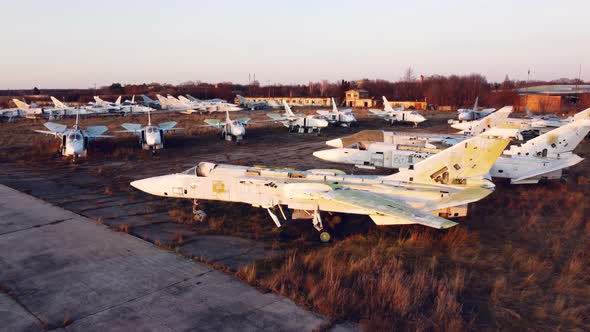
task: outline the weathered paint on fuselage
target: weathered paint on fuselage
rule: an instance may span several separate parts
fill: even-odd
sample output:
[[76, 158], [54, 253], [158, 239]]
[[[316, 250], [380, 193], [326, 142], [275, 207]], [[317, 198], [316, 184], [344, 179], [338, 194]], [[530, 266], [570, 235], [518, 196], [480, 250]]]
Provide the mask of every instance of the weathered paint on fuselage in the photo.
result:
[[[350, 175], [319, 171], [297, 171], [277, 169], [266, 169], [229, 165], [216, 165], [202, 162], [200, 165], [181, 173], [135, 181], [131, 184], [141, 190], [157, 196], [240, 202], [266, 208], [278, 205], [287, 205], [290, 209], [315, 210], [359, 214], [367, 214], [364, 209], [322, 198], [313, 194], [329, 192], [335, 188], [363, 190], [390, 195], [392, 199], [402, 201], [416, 208], [425, 208], [430, 203], [460, 191], [461, 187], [439, 184], [422, 184], [410, 182], [388, 180], [383, 177]], [[207, 174], [199, 174], [199, 167], [204, 164], [209, 164], [211, 171]], [[493, 184], [484, 180], [470, 185], [480, 185], [489, 189], [493, 188]]]

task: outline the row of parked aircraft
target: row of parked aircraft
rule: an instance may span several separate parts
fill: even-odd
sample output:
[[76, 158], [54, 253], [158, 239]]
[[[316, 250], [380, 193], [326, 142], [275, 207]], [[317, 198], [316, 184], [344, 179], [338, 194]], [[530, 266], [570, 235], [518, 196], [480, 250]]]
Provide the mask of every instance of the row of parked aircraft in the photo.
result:
[[[294, 219], [311, 219], [314, 227], [320, 232], [320, 241], [330, 241], [330, 230], [322, 223], [321, 212], [368, 215], [377, 225], [394, 225], [417, 224], [438, 229], [453, 227], [458, 223], [447, 218], [467, 216], [469, 203], [477, 202], [492, 193], [495, 187], [492, 177], [509, 178], [513, 184], [537, 183], [542, 178], [553, 179], [561, 177], [564, 169], [580, 162], [582, 158], [572, 152], [590, 131], [590, 108], [577, 114], [561, 126], [528, 141], [519, 141], [509, 145], [529, 123], [511, 124], [507, 121], [513, 107], [505, 107], [479, 120], [470, 121], [469, 126], [452, 136], [414, 133], [403, 134], [380, 131], [362, 131], [357, 134], [326, 142], [337, 149], [314, 152], [315, 156], [328, 161], [364, 167], [382, 167], [399, 169], [397, 173], [387, 176], [348, 175], [341, 171], [330, 169], [297, 170], [240, 166], [202, 162], [184, 172], [132, 181], [130, 185], [150, 195], [193, 199], [195, 216], [204, 217], [205, 213], [197, 209], [199, 200], [239, 202], [266, 209], [277, 228]], [[441, 149], [434, 144], [450, 144], [449, 148]]]

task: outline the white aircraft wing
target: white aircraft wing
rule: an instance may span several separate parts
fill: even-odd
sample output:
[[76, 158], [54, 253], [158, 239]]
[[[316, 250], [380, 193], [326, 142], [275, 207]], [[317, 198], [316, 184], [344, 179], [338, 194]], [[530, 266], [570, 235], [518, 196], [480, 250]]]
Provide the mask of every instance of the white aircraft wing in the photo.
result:
[[107, 135], [103, 135], [103, 133], [107, 131], [108, 127], [101, 125], [99, 126], [91, 126], [86, 128], [86, 136], [92, 138], [111, 137], [113, 136]]
[[520, 178], [511, 179], [511, 183], [518, 183], [527, 179], [532, 178], [555, 171], [573, 166], [584, 160], [584, 158], [574, 154], [569, 157], [564, 159], [555, 159], [551, 160], [551, 163], [548, 163], [548, 167], [538, 168], [540, 167], [532, 167], [528, 170], [526, 174], [521, 174]]
[[276, 113], [267, 113], [267, 116], [273, 120], [276, 121], [280, 121], [287, 120], [287, 118], [280, 114]]
[[168, 122], [161, 123], [157, 126], [162, 130], [167, 131], [177, 130], [181, 130], [184, 128], [175, 128], [175, 127], [177, 124], [178, 123], [174, 121], [170, 121]]
[[218, 119], [205, 119], [204, 122], [208, 124], [206, 125], [200, 125], [206, 127], [211, 127], [211, 126], [215, 127], [219, 127], [223, 125], [224, 124], [223, 121], [222, 121]]
[[34, 132], [50, 135], [58, 135], [61, 133], [49, 131], [43, 130], [34, 130]]
[[388, 115], [388, 113], [380, 110], [373, 109], [369, 109], [370, 114], [368, 115], [371, 115], [383, 117], [387, 115]]
[[[337, 189], [320, 194], [326, 200], [341, 203], [365, 210], [369, 210], [369, 215], [377, 225], [408, 224], [419, 224], [438, 229], [443, 229], [455, 226], [457, 223], [431, 214], [425, 211], [417, 209], [411, 206], [393, 198], [389, 195], [360, 190], [352, 190], [348, 189], [342, 190]], [[318, 207], [322, 208], [321, 200]]]
[[51, 122], [47, 122], [43, 124], [45, 125], [44, 126], [49, 129], [52, 134], [57, 134], [62, 133], [66, 131], [67, 127], [66, 125], [59, 124]]
[[139, 131], [142, 129], [142, 125], [140, 124], [125, 123], [121, 125], [121, 126], [127, 130], [121, 131], [118, 132], [134, 132], [134, 133]]

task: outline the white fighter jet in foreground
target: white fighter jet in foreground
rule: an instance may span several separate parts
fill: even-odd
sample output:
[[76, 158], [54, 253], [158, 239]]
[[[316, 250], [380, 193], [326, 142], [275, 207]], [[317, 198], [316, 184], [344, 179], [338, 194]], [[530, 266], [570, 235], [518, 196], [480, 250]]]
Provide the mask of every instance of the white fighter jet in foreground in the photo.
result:
[[140, 145], [144, 150], [148, 150], [152, 149], [153, 152], [164, 147], [164, 134], [170, 131], [181, 130], [183, 128], [175, 128], [177, 122], [172, 121], [161, 123], [157, 125], [152, 125], [150, 113], [148, 110], [147, 114], [148, 118], [148, 122], [147, 126], [143, 126], [140, 124], [125, 123], [120, 125], [127, 130], [119, 131], [120, 133], [134, 133], [140, 137]]
[[338, 110], [337, 105], [332, 97], [332, 111], [320, 110], [315, 111], [320, 115], [327, 119], [329, 123], [337, 124], [344, 127], [350, 127], [354, 121], [356, 123], [356, 119], [351, 109]]
[[426, 118], [417, 112], [413, 110], [393, 109], [387, 99], [383, 95], [384, 111], [372, 109], [368, 110], [374, 115], [380, 117], [392, 125], [397, 122], [405, 122], [414, 123], [415, 128], [420, 123], [426, 121]]
[[247, 117], [239, 118], [235, 120], [231, 120], [229, 115], [229, 111], [226, 109], [226, 117], [225, 121], [217, 119], [209, 119], [203, 120], [208, 124], [202, 126], [209, 127], [213, 127], [217, 128], [221, 130], [221, 138], [231, 142], [234, 138], [238, 144], [243, 138], [245, 136], [246, 132], [245, 126], [249, 123], [250, 119], [251, 118]]
[[[182, 173], [154, 177], [131, 182], [132, 186], [152, 195], [193, 199], [196, 205], [197, 199], [239, 202], [266, 209], [277, 226], [282, 226], [279, 218], [271, 209], [278, 208], [283, 219], [287, 220], [285, 208], [294, 210], [293, 216], [306, 216], [313, 221], [314, 226], [319, 232], [324, 229], [320, 215], [320, 211], [367, 215], [378, 225], [419, 224], [439, 229], [449, 228], [458, 224], [445, 218], [466, 216], [468, 204], [479, 200], [492, 193], [495, 185], [485, 178], [490, 168], [507, 145], [509, 140], [480, 135], [415, 164], [413, 170], [405, 170], [390, 176], [369, 176], [347, 175], [337, 170], [315, 170], [303, 171], [249, 167], [201, 162], [196, 166]], [[325, 231], [320, 234], [320, 239], [327, 241], [331, 236]]]
[[478, 96], [475, 101], [473, 109], [459, 109], [457, 110], [458, 114], [458, 120], [463, 121], [469, 121], [481, 119], [494, 112], [495, 110], [494, 108], [490, 108], [479, 110], [478, 107]]
[[[584, 160], [572, 152], [590, 131], [590, 119], [580, 119], [530, 140], [521, 144], [513, 145], [500, 156], [490, 171], [492, 177], [510, 179], [512, 184], [526, 184], [537, 183], [542, 179], [559, 179], [563, 177], [563, 170]], [[417, 163], [440, 151], [425, 142], [422, 146], [401, 141], [393, 144], [379, 138], [378, 134], [373, 136], [377, 141], [371, 142], [367, 141], [355, 148], [339, 148], [313, 152], [314, 156], [327, 161], [354, 165], [361, 168], [372, 168], [379, 167], [395, 169], [401, 169], [410, 168]], [[384, 133], [383, 138], [392, 136]], [[351, 143], [349, 138], [345, 138], [347, 143]]]
[[46, 122], [44, 125], [48, 130], [33, 130], [36, 132], [49, 135], [52, 135], [61, 140], [60, 152], [62, 156], [72, 156], [75, 163], [77, 157], [86, 157], [89, 142], [97, 138], [102, 138], [113, 137], [109, 135], [103, 135], [108, 129], [107, 127], [102, 125], [96, 126], [91, 126], [84, 129], [80, 129], [79, 124], [79, 114], [77, 114], [75, 124], [73, 128], [69, 129], [64, 125], [50, 122]]
[[289, 106], [285, 100], [284, 104], [285, 110], [285, 114], [283, 115], [275, 113], [269, 113], [266, 115], [274, 121], [282, 123], [285, 127], [289, 128], [289, 132], [306, 133], [311, 133], [315, 131], [319, 136], [322, 128], [327, 128], [329, 124], [327, 120], [318, 115], [312, 115], [294, 114]]

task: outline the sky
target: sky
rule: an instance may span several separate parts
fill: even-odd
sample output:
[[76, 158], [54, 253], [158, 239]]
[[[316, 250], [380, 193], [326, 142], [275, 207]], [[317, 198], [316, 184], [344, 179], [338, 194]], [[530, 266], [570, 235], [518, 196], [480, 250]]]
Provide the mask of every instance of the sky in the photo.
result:
[[157, 82], [176, 84], [188, 81], [247, 83], [249, 75], [254, 73], [261, 84], [284, 84], [323, 80], [352, 80], [364, 78], [398, 80], [410, 66], [417, 76], [481, 73], [490, 81], [501, 81], [506, 77], [525, 80], [530, 69], [530, 79], [549, 80], [563, 77], [577, 78], [581, 64], [582, 78], [590, 81], [590, 0], [543, 1], [484, 1], [480, 0], [414, 1], [341, 0], [251, 1], [113, 0], [93, 1], [67, 0], [19, 0], [2, 2], [0, 19], [0, 89], [33, 88], [86, 88], [119, 82], [124, 84]]

